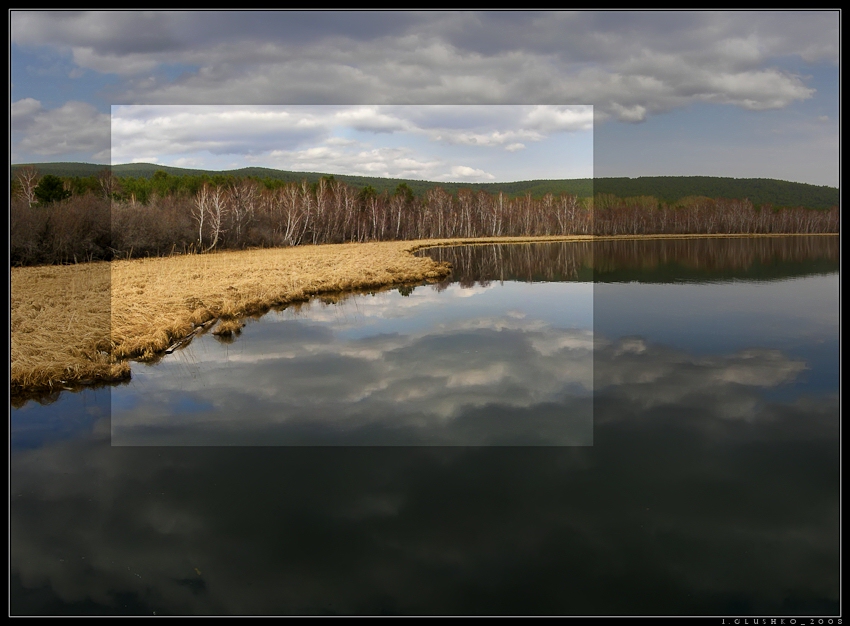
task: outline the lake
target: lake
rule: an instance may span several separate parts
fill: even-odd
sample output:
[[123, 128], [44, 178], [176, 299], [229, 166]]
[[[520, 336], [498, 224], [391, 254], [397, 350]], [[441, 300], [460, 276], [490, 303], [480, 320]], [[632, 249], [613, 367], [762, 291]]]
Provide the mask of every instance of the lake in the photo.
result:
[[838, 615], [840, 590], [839, 237], [778, 238], [663, 240], [444, 248], [422, 251], [455, 266], [450, 281], [306, 303], [247, 320], [241, 335], [226, 341], [208, 333], [153, 365], [135, 364], [128, 384], [50, 396], [11, 410], [10, 614], [243, 614]]

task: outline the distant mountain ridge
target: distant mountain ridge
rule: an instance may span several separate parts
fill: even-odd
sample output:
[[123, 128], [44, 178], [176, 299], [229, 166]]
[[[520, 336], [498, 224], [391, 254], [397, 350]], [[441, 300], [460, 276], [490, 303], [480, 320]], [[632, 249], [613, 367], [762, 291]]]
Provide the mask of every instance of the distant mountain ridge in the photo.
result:
[[[145, 163], [112, 165], [113, 173], [120, 177], [150, 178], [159, 170], [175, 176], [246, 177], [265, 178], [290, 182], [316, 182], [322, 177], [332, 176], [337, 180], [355, 187], [371, 186], [379, 192], [386, 190], [391, 192], [403, 182], [418, 196], [437, 185], [454, 194], [460, 189], [481, 190], [491, 193], [500, 191], [513, 196], [529, 193], [538, 198], [548, 193], [558, 194], [565, 193], [586, 197], [596, 194], [611, 194], [618, 197], [653, 196], [670, 204], [689, 196], [704, 196], [714, 198], [747, 198], [756, 205], [795, 206], [824, 209], [839, 205], [840, 197], [838, 188], [771, 179], [694, 176], [666, 176], [518, 181], [505, 183], [471, 183], [430, 181], [359, 176], [313, 172], [294, 172], [261, 167], [252, 167], [223, 171], [202, 170]], [[43, 175], [50, 174], [62, 177], [91, 177], [104, 169], [107, 165], [84, 163], [35, 163], [11, 165], [11, 175], [14, 179], [16, 170], [30, 164]]]

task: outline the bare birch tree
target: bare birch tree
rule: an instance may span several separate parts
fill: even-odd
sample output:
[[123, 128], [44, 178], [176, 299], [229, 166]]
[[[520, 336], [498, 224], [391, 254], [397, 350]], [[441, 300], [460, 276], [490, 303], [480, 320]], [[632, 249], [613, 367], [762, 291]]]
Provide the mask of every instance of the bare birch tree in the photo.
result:
[[20, 186], [20, 196], [26, 201], [30, 207], [36, 203], [35, 193], [35, 189], [38, 185], [40, 176], [37, 170], [32, 166], [25, 166], [17, 170], [16, 174], [16, 178]]
[[225, 190], [217, 186], [210, 195], [209, 210], [209, 222], [212, 233], [212, 241], [205, 251], [208, 252], [216, 247], [222, 233], [224, 232], [223, 225], [224, 220], [227, 214], [228, 196]]
[[203, 241], [204, 225], [209, 209], [209, 188], [206, 183], [197, 191], [192, 211], [192, 216], [198, 223], [198, 250], [203, 250]]

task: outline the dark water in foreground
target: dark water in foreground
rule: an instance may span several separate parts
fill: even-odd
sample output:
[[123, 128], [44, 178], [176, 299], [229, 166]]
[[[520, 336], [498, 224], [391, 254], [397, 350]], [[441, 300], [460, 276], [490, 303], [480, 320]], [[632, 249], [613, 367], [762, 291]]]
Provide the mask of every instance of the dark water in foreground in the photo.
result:
[[642, 242], [639, 246], [523, 246], [434, 251], [453, 262], [460, 282], [360, 296], [327, 306], [320, 303], [250, 321], [241, 337], [227, 345], [205, 335], [153, 367], [136, 365], [130, 385], [61, 396], [51, 405], [28, 404], [11, 412], [10, 614], [295, 614], [838, 615], [840, 510], [838, 271], [837, 237], [789, 241]]

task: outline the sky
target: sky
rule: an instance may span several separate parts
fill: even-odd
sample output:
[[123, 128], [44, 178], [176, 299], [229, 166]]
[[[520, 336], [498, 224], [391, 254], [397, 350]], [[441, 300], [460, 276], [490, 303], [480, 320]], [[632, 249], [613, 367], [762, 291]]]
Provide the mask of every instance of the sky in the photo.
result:
[[227, 169], [251, 165], [306, 171], [470, 182], [618, 176], [689, 175], [774, 178], [836, 187], [839, 180], [839, 10], [815, 11], [606, 11], [506, 12], [326, 11], [305, 12], [213, 11], [10, 11], [11, 162], [69, 161], [108, 163], [140, 161], [207, 169]]
[[540, 178], [591, 178], [593, 174], [593, 106], [495, 105], [118, 105], [112, 107], [112, 164], [141, 162], [219, 170], [258, 166], [287, 170], [441, 181], [502, 182]]

